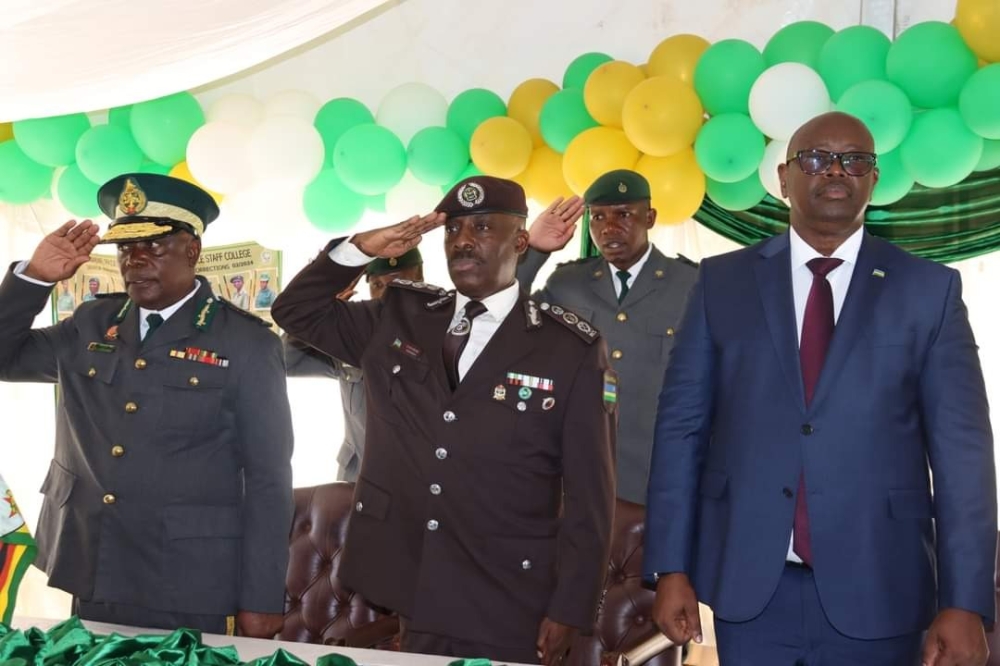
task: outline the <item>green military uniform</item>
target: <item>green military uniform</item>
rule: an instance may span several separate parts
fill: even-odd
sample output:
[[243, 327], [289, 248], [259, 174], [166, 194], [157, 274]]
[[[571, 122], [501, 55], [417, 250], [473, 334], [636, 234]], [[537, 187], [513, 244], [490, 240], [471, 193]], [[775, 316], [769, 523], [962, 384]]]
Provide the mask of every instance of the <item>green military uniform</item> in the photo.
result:
[[[616, 269], [602, 257], [585, 258], [558, 266], [543, 287], [533, 293], [534, 300], [558, 303], [593, 324], [606, 340], [612, 363], [620, 378], [620, 393], [617, 450], [617, 496], [633, 502], [645, 503], [658, 395], [687, 297], [696, 279], [697, 271], [692, 262], [668, 258], [653, 246], [648, 259], [620, 304], [613, 284]], [[601, 176], [586, 192], [584, 197], [586, 205], [626, 203], [649, 198], [649, 185], [639, 174], [622, 170]], [[530, 249], [516, 272], [523, 288], [530, 290], [535, 277], [548, 258], [548, 254]]]
[[264, 273], [260, 278], [261, 281], [266, 283], [266, 285], [258, 291], [255, 300], [255, 309], [265, 309], [270, 308], [276, 297], [276, 293], [269, 288], [270, 275]]

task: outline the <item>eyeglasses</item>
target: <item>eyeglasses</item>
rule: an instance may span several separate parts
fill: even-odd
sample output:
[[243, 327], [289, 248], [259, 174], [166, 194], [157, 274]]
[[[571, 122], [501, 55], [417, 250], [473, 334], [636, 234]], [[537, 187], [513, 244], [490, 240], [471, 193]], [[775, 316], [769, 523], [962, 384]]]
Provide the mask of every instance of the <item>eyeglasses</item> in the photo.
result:
[[828, 172], [836, 159], [840, 163], [842, 170], [848, 175], [855, 177], [865, 176], [876, 166], [877, 158], [874, 153], [857, 151], [843, 152], [841, 153], [815, 149], [798, 151], [793, 159], [788, 160], [787, 164], [797, 161], [802, 172], [807, 175], [818, 175]]

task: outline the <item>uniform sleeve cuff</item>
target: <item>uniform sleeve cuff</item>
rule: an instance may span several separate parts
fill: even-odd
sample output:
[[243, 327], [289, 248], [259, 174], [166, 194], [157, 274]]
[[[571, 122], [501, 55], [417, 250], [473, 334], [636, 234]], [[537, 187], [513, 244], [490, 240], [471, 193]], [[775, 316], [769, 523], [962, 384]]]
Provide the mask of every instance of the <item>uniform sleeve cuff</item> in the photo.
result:
[[371, 262], [374, 258], [369, 256], [364, 253], [349, 239], [345, 242], [341, 242], [328, 253], [329, 258], [336, 263], [345, 266], [353, 266], [358, 267], [366, 265]]

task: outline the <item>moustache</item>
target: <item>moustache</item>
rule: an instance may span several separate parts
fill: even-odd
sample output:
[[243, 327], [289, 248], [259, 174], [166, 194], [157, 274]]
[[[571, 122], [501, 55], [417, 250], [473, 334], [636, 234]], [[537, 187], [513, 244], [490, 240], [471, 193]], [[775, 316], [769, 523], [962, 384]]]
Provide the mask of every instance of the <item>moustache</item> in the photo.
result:
[[471, 260], [481, 264], [482, 260], [479, 256], [472, 252], [461, 252], [452, 255], [448, 260], [449, 265], [459, 261], [467, 260]]

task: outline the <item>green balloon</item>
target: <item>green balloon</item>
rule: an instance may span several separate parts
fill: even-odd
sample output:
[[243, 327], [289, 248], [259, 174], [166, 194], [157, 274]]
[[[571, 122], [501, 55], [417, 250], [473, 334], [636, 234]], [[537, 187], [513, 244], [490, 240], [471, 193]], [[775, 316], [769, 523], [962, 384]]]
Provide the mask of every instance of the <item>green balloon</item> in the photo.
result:
[[326, 151], [326, 159], [325, 164], [332, 165], [334, 149], [339, 138], [348, 130], [358, 125], [374, 123], [375, 119], [371, 111], [361, 102], [351, 98], [335, 98], [324, 104], [317, 113], [314, 123], [323, 140]]
[[959, 99], [959, 108], [962, 116], [966, 123], [974, 132], [987, 139], [1000, 139], [1000, 63], [981, 68], [970, 77], [962, 89]]
[[972, 173], [982, 157], [983, 139], [968, 128], [957, 109], [950, 107], [927, 110], [917, 115], [908, 135], [900, 147], [902, 162], [910, 176], [919, 184], [932, 188], [950, 187], [960, 182]]
[[886, 78], [886, 58], [892, 42], [886, 35], [876, 28], [858, 25], [847, 28], [836, 33], [827, 40], [820, 52], [816, 68], [827, 87], [832, 100], [838, 100], [848, 88], [864, 81]]
[[974, 171], [988, 171], [1000, 167], [1000, 140], [990, 140], [988, 139], [984, 141], [983, 153], [981, 158]]
[[361, 220], [366, 208], [365, 197], [355, 192], [344, 184], [337, 175], [334, 168], [325, 168], [319, 174], [305, 189], [303, 199], [305, 214], [313, 226], [324, 232], [337, 233], [345, 232]]
[[78, 164], [73, 164], [66, 168], [59, 177], [56, 186], [56, 193], [63, 206], [73, 215], [84, 218], [91, 218], [102, 214], [97, 201], [97, 194], [100, 184], [92, 181], [85, 176]]
[[542, 108], [539, 118], [539, 128], [545, 142], [558, 153], [564, 153], [568, 145], [578, 134], [599, 124], [588, 112], [585, 105], [583, 88], [571, 88], [554, 93], [548, 98]]
[[470, 156], [468, 146], [453, 130], [443, 127], [428, 127], [419, 131], [412, 137], [407, 152], [409, 169], [418, 180], [431, 185], [443, 186], [454, 181], [455, 177], [465, 169], [469, 162]]
[[762, 201], [767, 193], [765, 188], [760, 179], [759, 173], [755, 170], [750, 176], [743, 180], [730, 183], [725, 183], [706, 178], [706, 185], [707, 194], [715, 204], [725, 209], [733, 211], [742, 211], [751, 208]]
[[0, 142], [0, 202], [18, 205], [30, 203], [46, 195], [49, 191], [54, 168], [40, 164], [29, 158], [15, 140]]
[[121, 174], [136, 171], [143, 162], [143, 154], [127, 129], [114, 125], [98, 125], [88, 130], [79, 140], [76, 150], [76, 160], [83, 174], [91, 181], [102, 184]]
[[146, 161], [141, 164], [137, 171], [141, 173], [148, 173], [164, 175], [169, 175], [169, 173], [173, 167], [172, 166], [164, 165], [150, 161]]
[[133, 137], [141, 150], [152, 161], [164, 164], [175, 164], [184, 161], [187, 143], [196, 130], [206, 122], [200, 103], [189, 93], [182, 92], [168, 96], [136, 104], [132, 108], [130, 116], [130, 125]]
[[406, 152], [401, 141], [391, 130], [375, 124], [357, 125], [346, 131], [339, 139], [334, 149], [333, 164], [338, 176], [347, 187], [361, 194], [372, 195], [382, 194], [401, 181], [406, 169]]
[[470, 162], [464, 170], [453, 182], [449, 184], [448, 189], [450, 189], [460, 182], [468, 178], [471, 178], [484, 175], [483, 173], [474, 163]]
[[362, 195], [367, 209], [374, 212], [385, 213], [386, 209], [385, 194], [381, 194], [379, 195]]
[[763, 157], [765, 148], [765, 137], [748, 116], [735, 113], [728, 113], [712, 117], [701, 129], [694, 144], [694, 148], [697, 161], [702, 170], [708, 178], [724, 183], [734, 183], [745, 180], [757, 171]]
[[109, 124], [119, 126], [131, 131], [131, 114], [132, 106], [130, 105], [110, 109], [108, 122]]
[[695, 68], [694, 77], [694, 86], [706, 111], [712, 116], [728, 113], [749, 114], [748, 102], [750, 91], [754, 83], [767, 66], [763, 55], [751, 43], [738, 39], [727, 39], [712, 44], [701, 56]]
[[850, 114], [860, 119], [867, 127], [875, 139], [875, 151], [879, 154], [887, 153], [894, 150], [902, 143], [910, 128], [913, 118], [913, 110], [909, 99], [903, 91], [892, 83], [880, 80], [871, 80], [854, 85], [843, 94], [836, 105], [837, 110]]
[[764, 49], [763, 56], [768, 67], [785, 62], [797, 62], [816, 69], [820, 53], [827, 40], [834, 34], [834, 30], [825, 24], [814, 21], [800, 21], [788, 25], [782, 28], [771, 37]]
[[506, 114], [506, 106], [502, 99], [495, 93], [485, 89], [478, 88], [467, 90], [459, 94], [451, 103], [448, 109], [446, 123], [447, 127], [454, 131], [468, 144], [476, 128], [484, 121], [491, 117], [502, 116]]
[[914, 106], [928, 109], [956, 104], [963, 86], [978, 67], [977, 56], [970, 50], [955, 27], [942, 22], [930, 21], [914, 25], [899, 35], [888, 51], [886, 62], [886, 71], [888, 79], [897, 85], [908, 95]]
[[885, 206], [896, 202], [903, 198], [912, 188], [914, 184], [914, 179], [908, 172], [903, 163], [901, 150], [895, 150], [882, 154], [878, 154], [878, 160], [879, 178], [872, 195], [871, 204], [877, 206]]
[[563, 76], [562, 87], [565, 89], [576, 88], [583, 89], [591, 73], [598, 67], [603, 64], [614, 60], [613, 56], [598, 52], [589, 52], [575, 58], [567, 68]]
[[75, 150], [78, 140], [90, 127], [90, 121], [84, 113], [77, 113], [68, 115], [18, 121], [13, 123], [13, 130], [16, 141], [25, 154], [33, 161], [46, 166], [64, 166], [75, 162]]

